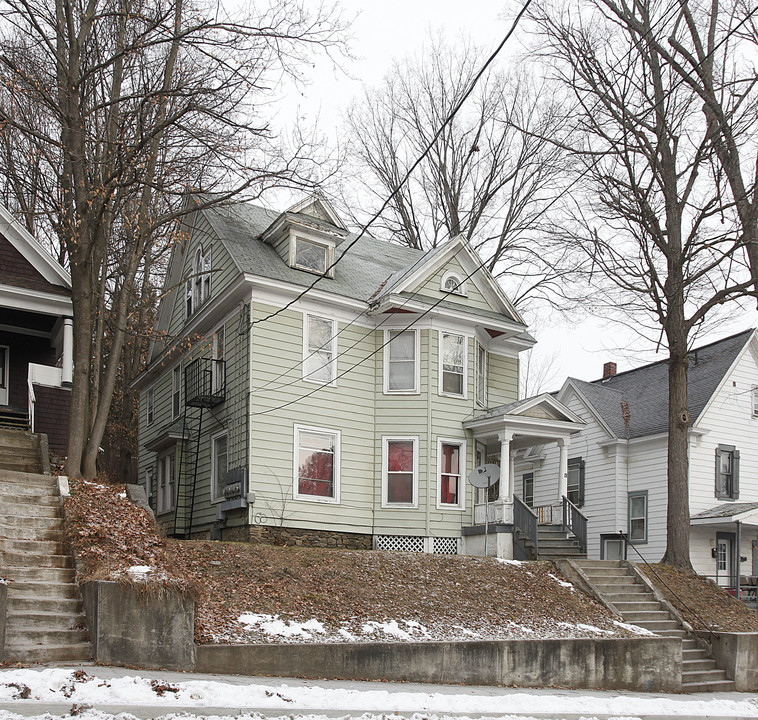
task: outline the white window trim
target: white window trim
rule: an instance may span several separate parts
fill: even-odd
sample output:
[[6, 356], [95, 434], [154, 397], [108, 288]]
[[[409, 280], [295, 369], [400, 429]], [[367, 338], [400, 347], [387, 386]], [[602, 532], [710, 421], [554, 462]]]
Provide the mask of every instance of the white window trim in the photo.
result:
[[[334, 318], [311, 312], [303, 312], [303, 336], [302, 377], [303, 381], [322, 386], [337, 387], [337, 382], [338, 335], [338, 321]], [[332, 338], [332, 359], [329, 364], [332, 379], [328, 382], [323, 382], [313, 378], [306, 373], [306, 360], [311, 354], [309, 347], [309, 318], [312, 317], [332, 322], [331, 340]]]
[[[172, 381], [171, 396], [171, 408], [172, 420], [177, 419], [181, 414], [181, 365], [176, 365], [171, 372]], [[177, 405], [177, 413], [174, 412], [175, 408], [174, 398], [178, 394], [179, 399]], [[177, 370], [178, 372], [178, 384], [175, 388], [175, 380], [177, 376]]]
[[[290, 266], [295, 269], [313, 274], [319, 276], [331, 278], [333, 274], [332, 266], [334, 261], [334, 246], [330, 243], [319, 240], [300, 233], [293, 233], [290, 237]], [[296, 260], [297, 256], [296, 248], [298, 240], [324, 248], [326, 250], [325, 269], [323, 273], [310, 268], [297, 264]]]
[[[466, 400], [468, 387], [468, 346], [469, 337], [463, 333], [446, 330], [438, 330], [438, 393], [440, 396]], [[447, 334], [459, 336], [464, 338], [463, 359], [463, 380], [462, 384], [463, 394], [458, 394], [443, 391], [443, 336]]]
[[752, 417], [758, 417], [758, 386], [753, 386], [751, 394], [751, 403]]
[[146, 394], [146, 425], [150, 426], [154, 423], [155, 417], [155, 388], [154, 386], [147, 389]]
[[[437, 480], [436, 484], [437, 488], [436, 492], [437, 510], [444, 510], [465, 511], [466, 505], [466, 493], [467, 489], [466, 470], [467, 445], [466, 440], [451, 438], [438, 438], [437, 447]], [[457, 504], [446, 504], [441, 502], [441, 476], [442, 444], [459, 445], [460, 479], [460, 486], [458, 491], [459, 501]]]
[[[176, 449], [172, 447], [172, 451], [158, 456], [157, 461], [158, 472], [157, 473], [157, 484], [156, 515], [162, 515], [173, 511], [175, 507], [176, 477]], [[169, 500], [168, 506], [164, 505], [166, 489], [171, 488], [171, 483], [166, 481], [164, 473], [165, 463], [170, 457], [173, 479], [173, 491]]]
[[[467, 297], [466, 281], [463, 278], [460, 273], [452, 270], [449, 270], [443, 274], [440, 284], [440, 291], [444, 293]], [[446, 281], [451, 278], [455, 278], [457, 285], [456, 290], [450, 290], [446, 288]]]
[[[294, 424], [293, 472], [293, 499], [319, 503], [340, 504], [340, 473], [341, 451], [341, 431], [329, 428], [302, 425]], [[301, 431], [329, 434], [335, 436], [334, 461], [333, 459], [334, 477], [333, 483], [334, 494], [332, 498], [299, 493], [299, 435]]]
[[[419, 501], [419, 474], [418, 470], [419, 464], [419, 436], [396, 436], [382, 436], [382, 493], [381, 508], [400, 508], [417, 509]], [[413, 445], [413, 491], [414, 503], [391, 503], [387, 501], [388, 491], [388, 444], [395, 441], [412, 441]]]
[[229, 441], [228, 430], [224, 430], [211, 436], [211, 467], [210, 490], [211, 502], [216, 503], [224, 500], [223, 494], [218, 495], [214, 492], [217, 485], [216, 470], [216, 441], [218, 438], [226, 436], [227, 442], [227, 471], [229, 466]]
[[[225, 329], [225, 323], [221, 323], [213, 332], [212, 345], [212, 391], [215, 393], [220, 391], [225, 386], [226, 376], [223, 377], [223, 384], [219, 383], [218, 365], [215, 361], [220, 360], [225, 363], [227, 343], [227, 339]], [[223, 353], [221, 357], [218, 356], [218, 336], [219, 332], [223, 333], [224, 338]]]
[[[476, 338], [474, 344], [475, 361], [474, 392], [477, 405], [486, 408], [488, 400], [488, 374], [489, 354], [487, 348]], [[483, 382], [484, 386], [483, 391], [483, 397], [479, 397], [479, 371], [480, 373], [479, 352], [480, 347], [484, 355]]]
[[[383, 361], [383, 393], [390, 395], [416, 395], [420, 394], [420, 334], [418, 329], [411, 328], [407, 330], [403, 328], [391, 328], [384, 330]], [[390, 332], [414, 332], [414, 350], [415, 354], [414, 371], [414, 389], [410, 390], [391, 390], [389, 387], [389, 375], [390, 369], [389, 354]]]
[[145, 471], [145, 491], [148, 503], [152, 508], [153, 506], [152, 500], [155, 492], [155, 482], [156, 476], [154, 467], [150, 466]]

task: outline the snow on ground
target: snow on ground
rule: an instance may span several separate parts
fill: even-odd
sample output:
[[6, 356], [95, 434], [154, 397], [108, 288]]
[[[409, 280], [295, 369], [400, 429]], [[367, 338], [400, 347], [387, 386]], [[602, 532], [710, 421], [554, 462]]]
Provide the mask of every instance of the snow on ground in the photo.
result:
[[[70, 707], [78, 705], [78, 717], [90, 720], [106, 720], [112, 716], [83, 708], [114, 705], [166, 707], [167, 713], [180, 707], [201, 716], [204, 708], [230, 708], [229, 717], [257, 710], [273, 718], [279, 710], [290, 718], [301, 709], [308, 712], [337, 711], [354, 716], [364, 713], [361, 720], [378, 720], [394, 713], [410, 717], [417, 713], [444, 719], [448, 714], [514, 716], [531, 717], [530, 713], [580, 714], [589, 719], [595, 714], [631, 718], [647, 715], [686, 717], [719, 717], [754, 718], [758, 716], [758, 695], [730, 693], [723, 696], [695, 696], [555, 690], [551, 691], [503, 688], [482, 688], [414, 686], [410, 689], [401, 684], [387, 684], [387, 689], [376, 689], [377, 684], [295, 681], [284, 682], [269, 678], [248, 682], [246, 678], [231, 678], [227, 681], [206, 676], [177, 681], [175, 673], [170, 681], [158, 674], [159, 679], [132, 674], [115, 675], [111, 669], [102, 669], [89, 667], [85, 670], [68, 668], [12, 669], [0, 671], [0, 703], [26, 713], [30, 704], [42, 702], [58, 702]], [[0, 720], [15, 720], [16, 714], [0, 709]], [[303, 717], [321, 720], [323, 716], [316, 714]]]

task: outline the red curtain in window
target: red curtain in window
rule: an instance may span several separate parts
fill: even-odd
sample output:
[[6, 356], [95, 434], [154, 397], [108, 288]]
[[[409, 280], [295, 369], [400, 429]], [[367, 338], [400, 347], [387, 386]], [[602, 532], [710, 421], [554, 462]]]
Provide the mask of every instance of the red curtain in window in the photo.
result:
[[389, 441], [388, 446], [388, 456], [387, 501], [391, 503], [405, 503], [410, 504], [414, 502], [413, 493], [413, 472], [414, 462], [412, 441]]
[[459, 454], [460, 446], [451, 444], [442, 444], [441, 449], [441, 488], [440, 503], [458, 505], [459, 458]]
[[334, 476], [333, 457], [332, 453], [305, 450], [301, 450], [299, 468], [299, 493], [324, 497], [333, 497], [333, 480]]

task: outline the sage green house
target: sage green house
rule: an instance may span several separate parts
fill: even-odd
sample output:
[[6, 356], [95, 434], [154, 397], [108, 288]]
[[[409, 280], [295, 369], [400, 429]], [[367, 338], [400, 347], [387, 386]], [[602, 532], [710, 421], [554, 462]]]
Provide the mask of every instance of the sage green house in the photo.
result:
[[[314, 195], [282, 214], [249, 204], [200, 210], [187, 220], [184, 239], [175, 249], [169, 265], [157, 323], [160, 340], [152, 345], [147, 369], [135, 383], [140, 392], [139, 472], [160, 522], [174, 535], [293, 544], [453, 553], [482, 551], [462, 530], [482, 524], [484, 496], [466, 481], [471, 470], [516, 447], [522, 429], [533, 446], [536, 437], [556, 439], [577, 429], [568, 411], [549, 397], [527, 406], [520, 420], [518, 405], [519, 352], [535, 344], [521, 317], [462, 236], [428, 253], [350, 232], [323, 197]], [[493, 497], [503, 506], [495, 521], [507, 524], [513, 484], [502, 480]]]

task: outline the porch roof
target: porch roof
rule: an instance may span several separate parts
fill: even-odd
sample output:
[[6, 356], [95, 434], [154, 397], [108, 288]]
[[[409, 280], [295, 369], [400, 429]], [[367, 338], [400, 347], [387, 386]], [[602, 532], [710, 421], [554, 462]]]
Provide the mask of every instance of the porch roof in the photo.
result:
[[586, 425], [579, 416], [548, 393], [489, 409], [473, 419], [464, 421], [463, 426], [477, 437], [497, 435], [501, 433], [511, 433], [514, 437], [513, 448], [553, 441], [580, 432]]
[[723, 503], [714, 507], [691, 516], [691, 525], [698, 525], [717, 524], [727, 522], [742, 522], [750, 524], [758, 524], [758, 502], [745, 502], [741, 503]]

